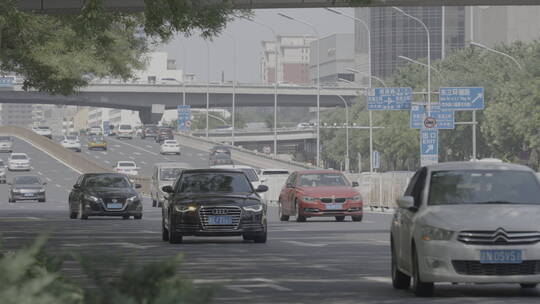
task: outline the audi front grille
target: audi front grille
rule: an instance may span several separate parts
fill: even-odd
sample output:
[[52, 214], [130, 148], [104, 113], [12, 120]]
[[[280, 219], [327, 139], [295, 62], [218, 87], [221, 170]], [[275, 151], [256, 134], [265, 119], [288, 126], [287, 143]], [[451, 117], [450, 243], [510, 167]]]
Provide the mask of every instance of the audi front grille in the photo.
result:
[[[199, 215], [202, 226], [204, 230], [234, 230], [238, 229], [240, 222], [242, 211], [239, 207], [219, 207], [201, 207], [199, 210]], [[210, 225], [208, 222], [208, 217], [213, 215], [222, 216], [232, 216], [232, 224], [228, 225]]]

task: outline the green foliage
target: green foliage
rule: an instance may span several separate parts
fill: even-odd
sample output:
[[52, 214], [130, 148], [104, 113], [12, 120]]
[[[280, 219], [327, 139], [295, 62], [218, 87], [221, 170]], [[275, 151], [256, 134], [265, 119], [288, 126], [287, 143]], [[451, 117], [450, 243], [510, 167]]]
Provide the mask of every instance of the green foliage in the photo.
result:
[[194, 285], [192, 281], [183, 278], [177, 274], [181, 264], [181, 257], [177, 256], [167, 259], [142, 265], [131, 263], [125, 263], [119, 259], [101, 259], [97, 257], [79, 256], [76, 259], [82, 267], [86, 276], [91, 280], [69, 280], [60, 274], [63, 262], [62, 257], [48, 255], [42, 250], [47, 238], [41, 237], [32, 245], [16, 252], [0, 253], [0, 303], [5, 304], [157, 304], [201, 304], [211, 302], [216, 287], [199, 287]]
[[[479, 125], [477, 129], [478, 157], [494, 157], [513, 162], [525, 162], [537, 170], [540, 165], [540, 135], [538, 131], [540, 119], [540, 41], [526, 44], [519, 42], [508, 45], [496, 46], [498, 50], [509, 54], [517, 59], [524, 68], [520, 70], [513, 61], [506, 57], [476, 48], [467, 48], [456, 52], [442, 60], [431, 63], [440, 73], [432, 72], [432, 90], [437, 91], [440, 86], [484, 86], [486, 110], [476, 112]], [[409, 113], [401, 111], [373, 112], [375, 126], [385, 125], [385, 130], [374, 130], [374, 149], [382, 152], [381, 163], [384, 170], [411, 170], [418, 166], [419, 142], [418, 130], [409, 130]], [[439, 135], [439, 157], [441, 161], [469, 160], [472, 155], [472, 127], [468, 126], [457, 126], [455, 130], [440, 130]], [[425, 67], [415, 64], [410, 64], [398, 70], [387, 82], [391, 86], [403, 86], [412, 87], [415, 92], [426, 90], [427, 71]], [[343, 130], [327, 130], [323, 133], [324, 155], [328, 161], [343, 161], [344, 151]], [[357, 152], [361, 153], [366, 162], [370, 153], [366, 150], [367, 131], [353, 131], [351, 151], [351, 166], [355, 165]], [[367, 126], [365, 108], [358, 112], [358, 107], [353, 106], [352, 122]], [[343, 110], [337, 109], [325, 114], [324, 119], [329, 122], [343, 122]], [[471, 121], [472, 113], [467, 111], [456, 112], [456, 121]], [[520, 155], [531, 155], [529, 162], [520, 160]], [[357, 102], [365, 106], [365, 97], [360, 97]], [[421, 102], [422, 96], [418, 95], [415, 100]], [[437, 101], [438, 97], [433, 94], [432, 101]]]

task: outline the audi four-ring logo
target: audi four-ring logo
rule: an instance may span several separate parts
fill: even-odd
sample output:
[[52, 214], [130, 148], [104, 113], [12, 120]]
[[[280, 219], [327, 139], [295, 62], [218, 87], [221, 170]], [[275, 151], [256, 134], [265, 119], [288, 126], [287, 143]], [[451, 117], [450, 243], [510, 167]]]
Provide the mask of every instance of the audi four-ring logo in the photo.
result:
[[213, 209], [212, 212], [213, 215], [224, 215], [228, 214], [228, 213], [227, 209]]

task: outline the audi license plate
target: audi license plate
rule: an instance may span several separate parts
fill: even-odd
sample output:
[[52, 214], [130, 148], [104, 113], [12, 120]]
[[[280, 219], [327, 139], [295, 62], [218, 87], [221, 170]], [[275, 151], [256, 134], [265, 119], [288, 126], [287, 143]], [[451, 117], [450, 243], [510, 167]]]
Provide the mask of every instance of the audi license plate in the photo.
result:
[[343, 209], [343, 204], [340, 204], [335, 203], [331, 204], [326, 204], [326, 209], [329, 210], [339, 210]]
[[480, 250], [480, 263], [485, 264], [497, 264], [501, 263], [510, 264], [519, 264], [523, 262], [522, 254], [522, 250]]
[[107, 208], [110, 209], [120, 209], [122, 208], [122, 204], [120, 203], [109, 203], [108, 205], [107, 203]]
[[217, 216], [212, 215], [208, 216], [208, 224], [211, 225], [231, 225], [232, 223], [232, 216]]

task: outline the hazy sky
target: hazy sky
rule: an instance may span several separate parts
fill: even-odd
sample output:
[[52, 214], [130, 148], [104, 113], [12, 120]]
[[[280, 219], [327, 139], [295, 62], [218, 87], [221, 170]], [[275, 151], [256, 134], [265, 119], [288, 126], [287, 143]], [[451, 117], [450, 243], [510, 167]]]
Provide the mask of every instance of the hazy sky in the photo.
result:
[[[277, 15], [278, 11], [294, 17], [301, 18], [315, 25], [321, 36], [337, 33], [354, 33], [353, 23], [350, 19], [331, 13], [323, 9], [318, 9], [294, 9], [272, 10], [254, 10], [256, 20], [274, 28], [278, 35], [297, 34], [313, 34], [311, 28], [293, 21], [288, 20]], [[237, 43], [237, 54], [238, 62], [237, 73], [239, 82], [260, 82], [260, 62], [262, 50], [261, 40], [273, 40], [272, 33], [267, 29], [254, 23], [240, 19], [228, 24], [226, 32], [235, 36]], [[205, 41], [196, 34], [188, 38], [179, 37], [167, 45], [160, 48], [168, 52], [170, 58], [177, 60], [177, 67], [182, 68], [184, 59], [181, 40], [186, 49], [186, 72], [196, 74], [198, 81], [204, 82], [207, 78], [207, 52]], [[233, 43], [230, 37], [222, 34], [220, 37], [216, 37], [210, 44], [211, 64], [211, 81], [219, 81], [221, 77], [221, 71], [225, 71], [225, 80], [233, 80]], [[350, 8], [340, 10], [353, 15], [354, 10]]]

